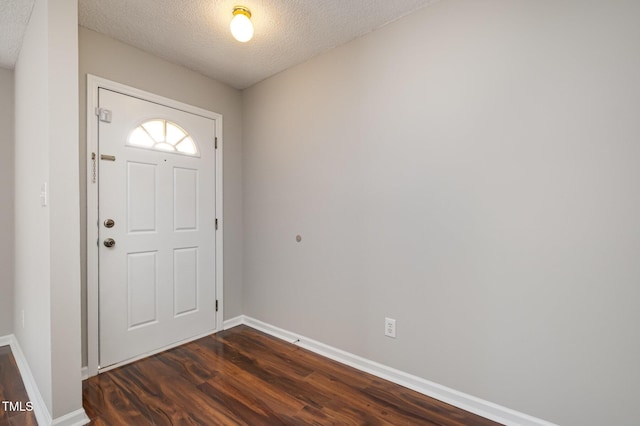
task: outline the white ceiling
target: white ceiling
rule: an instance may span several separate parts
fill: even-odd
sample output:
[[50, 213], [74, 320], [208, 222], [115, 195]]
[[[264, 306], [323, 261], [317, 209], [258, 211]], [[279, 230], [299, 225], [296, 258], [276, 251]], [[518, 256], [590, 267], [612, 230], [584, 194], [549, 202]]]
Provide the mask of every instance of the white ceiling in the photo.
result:
[[21, 46], [24, 33], [30, 17], [34, 2], [34, 0], [0, 0], [0, 67], [4, 68], [13, 69]]
[[[242, 89], [331, 48], [339, 46], [438, 0], [158, 0], [79, 0], [79, 21], [81, 25], [196, 71], [237, 88]], [[15, 62], [33, 0], [0, 0], [0, 66], [12, 68]], [[233, 6], [240, 4], [250, 7], [255, 33], [253, 40], [243, 44], [232, 38], [229, 29]]]

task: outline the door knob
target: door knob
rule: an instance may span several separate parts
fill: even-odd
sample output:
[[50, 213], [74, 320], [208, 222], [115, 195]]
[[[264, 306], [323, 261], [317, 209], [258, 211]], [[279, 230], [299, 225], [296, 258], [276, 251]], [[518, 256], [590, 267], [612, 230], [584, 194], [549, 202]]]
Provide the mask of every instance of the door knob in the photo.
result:
[[104, 240], [104, 245], [109, 248], [114, 246], [116, 243], [114, 239], [110, 238]]

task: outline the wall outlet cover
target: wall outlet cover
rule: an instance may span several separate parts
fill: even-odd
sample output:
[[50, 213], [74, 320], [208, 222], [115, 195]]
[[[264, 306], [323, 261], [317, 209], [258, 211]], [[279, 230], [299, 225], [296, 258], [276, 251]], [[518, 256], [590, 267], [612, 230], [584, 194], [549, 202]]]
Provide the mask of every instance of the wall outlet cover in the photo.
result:
[[391, 318], [385, 318], [385, 336], [393, 338], [396, 338], [396, 320]]

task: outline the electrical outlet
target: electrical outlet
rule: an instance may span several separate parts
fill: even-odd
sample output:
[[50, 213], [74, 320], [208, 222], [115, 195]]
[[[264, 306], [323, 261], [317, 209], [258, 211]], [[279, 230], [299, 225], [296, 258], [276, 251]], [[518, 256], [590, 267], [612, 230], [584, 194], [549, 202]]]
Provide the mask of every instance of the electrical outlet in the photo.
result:
[[385, 318], [385, 336], [391, 337], [392, 338], [396, 338], [396, 320], [391, 318]]

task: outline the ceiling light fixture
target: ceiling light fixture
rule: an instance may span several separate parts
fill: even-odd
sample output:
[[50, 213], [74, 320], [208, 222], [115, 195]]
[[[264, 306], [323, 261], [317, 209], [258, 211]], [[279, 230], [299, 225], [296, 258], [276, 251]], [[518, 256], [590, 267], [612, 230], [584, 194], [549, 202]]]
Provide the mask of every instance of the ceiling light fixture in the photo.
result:
[[253, 37], [254, 29], [250, 19], [251, 17], [251, 12], [246, 6], [235, 6], [233, 10], [233, 18], [230, 25], [231, 32], [235, 39], [241, 42], [247, 42]]

